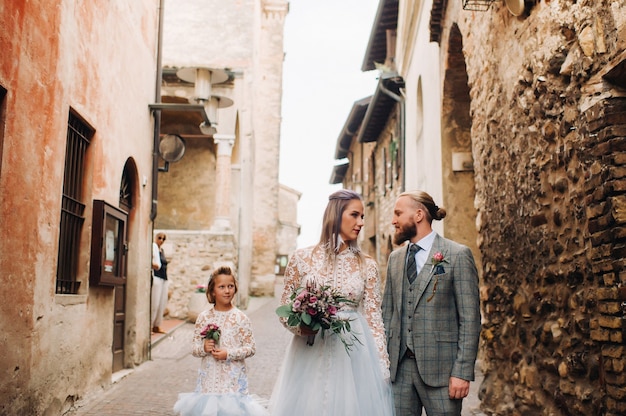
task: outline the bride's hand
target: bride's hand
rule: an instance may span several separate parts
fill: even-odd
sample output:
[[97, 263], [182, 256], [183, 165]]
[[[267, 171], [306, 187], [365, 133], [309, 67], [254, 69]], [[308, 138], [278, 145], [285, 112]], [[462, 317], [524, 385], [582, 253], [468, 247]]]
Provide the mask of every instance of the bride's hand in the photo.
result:
[[307, 336], [316, 335], [318, 331], [316, 329], [315, 331], [308, 327], [304, 325], [302, 325], [301, 324], [300, 329], [301, 336]]

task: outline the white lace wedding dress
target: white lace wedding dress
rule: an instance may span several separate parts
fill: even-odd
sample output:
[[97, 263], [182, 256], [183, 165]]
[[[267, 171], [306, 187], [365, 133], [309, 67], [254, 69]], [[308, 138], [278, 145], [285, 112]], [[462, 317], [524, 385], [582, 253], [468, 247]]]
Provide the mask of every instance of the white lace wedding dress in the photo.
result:
[[338, 316], [351, 319], [351, 331], [360, 340], [347, 352], [338, 336], [327, 330], [323, 338], [320, 331], [316, 336], [313, 345], [307, 345], [307, 337], [300, 335], [300, 328], [287, 326], [284, 317], [280, 320], [294, 335], [286, 355], [270, 401], [270, 412], [272, 416], [352, 416], [385, 416], [394, 414], [393, 395], [389, 377], [389, 361], [386, 346], [386, 341], [381, 312], [381, 284], [377, 266], [372, 258], [365, 256], [361, 265], [357, 254], [347, 249], [337, 255], [334, 264], [328, 264], [322, 249], [311, 247], [295, 251], [285, 270], [285, 283], [281, 304], [288, 303], [291, 294], [299, 287], [305, 286], [307, 282], [314, 282], [319, 286], [328, 285], [337, 290], [344, 296], [356, 302], [359, 306], [341, 309]]

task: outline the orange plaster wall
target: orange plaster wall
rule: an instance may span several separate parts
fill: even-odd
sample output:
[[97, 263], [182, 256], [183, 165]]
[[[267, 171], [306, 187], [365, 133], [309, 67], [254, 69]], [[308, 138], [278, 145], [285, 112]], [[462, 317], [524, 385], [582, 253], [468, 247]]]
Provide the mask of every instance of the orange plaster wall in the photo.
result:
[[[146, 186], [138, 185], [131, 237], [132, 261], [128, 266], [128, 278], [133, 279], [127, 325], [134, 325], [128, 347], [130, 360], [136, 363], [145, 361], [149, 336], [149, 260], [152, 224], [149, 219], [151, 196], [152, 119], [147, 105], [154, 101], [155, 89], [158, 0], [99, 2], [35, 0], [3, 2], [0, 8], [0, 85], [7, 90], [5, 101], [2, 162], [0, 166], [0, 267], [2, 271], [0, 298], [0, 370], [5, 376], [0, 379], [0, 414], [61, 414], [68, 397], [76, 398], [111, 382], [112, 289], [89, 287], [89, 275], [92, 200], [100, 198], [117, 206], [122, 171], [126, 160], [133, 158], [141, 183], [145, 177]], [[68, 112], [74, 108], [96, 131], [87, 154], [84, 225], [80, 249], [79, 278], [82, 282], [79, 295], [55, 295], [58, 238]]]
[[[0, 397], [4, 398], [12, 394], [14, 386], [6, 381], [19, 385], [26, 385], [31, 377], [32, 358], [31, 345], [36, 320], [35, 311], [38, 261], [43, 257], [53, 258], [58, 222], [54, 217], [42, 218], [42, 213], [58, 212], [58, 192], [54, 192], [57, 198], [49, 198], [50, 192], [42, 192], [49, 174], [53, 176], [48, 154], [34, 150], [50, 146], [59, 134], [51, 131], [54, 118], [54, 106], [52, 90], [56, 89], [54, 77], [58, 41], [47, 35], [49, 28], [58, 24], [60, 9], [53, 7], [40, 9], [30, 2], [11, 2], [4, 5], [0, 18], [0, 49], [2, 56], [0, 60], [0, 84], [7, 89], [2, 169], [0, 176], [1, 201], [0, 206], [0, 265], [3, 275], [0, 296], [0, 348], [3, 352], [0, 371], [6, 375], [0, 385]], [[50, 288], [53, 283], [53, 273], [40, 276], [48, 288], [46, 295], [50, 297]], [[32, 44], [34, 48], [25, 48], [24, 44]]]

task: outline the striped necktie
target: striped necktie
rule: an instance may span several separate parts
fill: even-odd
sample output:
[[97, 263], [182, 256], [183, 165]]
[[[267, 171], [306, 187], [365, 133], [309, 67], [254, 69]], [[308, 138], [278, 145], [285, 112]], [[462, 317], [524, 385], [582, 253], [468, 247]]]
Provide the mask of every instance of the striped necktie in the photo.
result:
[[416, 258], [416, 253], [422, 248], [416, 244], [410, 244], [408, 252], [407, 270], [407, 274], [409, 283], [413, 283], [417, 277]]

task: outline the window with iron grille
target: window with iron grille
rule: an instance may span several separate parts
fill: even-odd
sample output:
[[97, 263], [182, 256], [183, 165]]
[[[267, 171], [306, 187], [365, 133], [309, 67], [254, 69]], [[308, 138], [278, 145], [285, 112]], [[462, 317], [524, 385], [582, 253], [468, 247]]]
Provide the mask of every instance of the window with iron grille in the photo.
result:
[[85, 161], [87, 148], [94, 133], [93, 129], [74, 113], [70, 111], [68, 123], [64, 177], [60, 226], [58, 260], [56, 283], [56, 294], [77, 294], [80, 284], [77, 275], [81, 231], [84, 221], [84, 214], [85, 204], [83, 200]]

